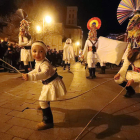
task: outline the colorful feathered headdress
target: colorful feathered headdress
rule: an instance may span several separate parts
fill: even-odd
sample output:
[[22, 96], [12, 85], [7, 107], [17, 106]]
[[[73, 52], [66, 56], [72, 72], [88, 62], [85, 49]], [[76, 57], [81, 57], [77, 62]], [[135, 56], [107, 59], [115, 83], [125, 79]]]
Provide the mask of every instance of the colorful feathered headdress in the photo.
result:
[[140, 9], [140, 0], [121, 0], [121, 1], [118, 7], [117, 12], [117, 18], [119, 23], [122, 24], [127, 18], [131, 17], [137, 13], [139, 13]]

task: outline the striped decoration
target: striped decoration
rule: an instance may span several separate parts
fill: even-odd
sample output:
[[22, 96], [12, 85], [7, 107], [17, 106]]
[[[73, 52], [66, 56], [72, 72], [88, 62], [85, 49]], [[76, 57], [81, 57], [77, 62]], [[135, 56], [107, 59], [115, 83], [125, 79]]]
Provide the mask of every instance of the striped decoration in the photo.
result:
[[118, 7], [117, 12], [117, 18], [119, 23], [121, 24], [129, 17], [133, 16], [135, 11], [140, 10], [140, 0], [121, 0], [121, 1]]

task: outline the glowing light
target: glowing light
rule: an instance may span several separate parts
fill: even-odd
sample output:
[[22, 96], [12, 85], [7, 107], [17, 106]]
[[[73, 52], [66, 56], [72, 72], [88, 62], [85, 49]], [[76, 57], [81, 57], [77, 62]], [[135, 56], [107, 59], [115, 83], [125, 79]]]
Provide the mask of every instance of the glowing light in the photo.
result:
[[81, 44], [78, 42], [76, 42], [76, 45], [79, 46]]
[[46, 16], [45, 19], [45, 20], [47, 23], [51, 23], [52, 22], [52, 18], [50, 16]]
[[40, 26], [36, 26], [37, 32], [41, 32], [41, 27]]

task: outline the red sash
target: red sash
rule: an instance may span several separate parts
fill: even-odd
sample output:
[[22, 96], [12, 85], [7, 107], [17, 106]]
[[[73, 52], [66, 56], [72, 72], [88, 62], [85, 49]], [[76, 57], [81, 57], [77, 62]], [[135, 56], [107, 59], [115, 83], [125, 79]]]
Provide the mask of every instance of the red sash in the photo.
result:
[[135, 67], [133, 64], [134, 68], [134, 72], [135, 71], [139, 73], [140, 73], [140, 68], [139, 67]]

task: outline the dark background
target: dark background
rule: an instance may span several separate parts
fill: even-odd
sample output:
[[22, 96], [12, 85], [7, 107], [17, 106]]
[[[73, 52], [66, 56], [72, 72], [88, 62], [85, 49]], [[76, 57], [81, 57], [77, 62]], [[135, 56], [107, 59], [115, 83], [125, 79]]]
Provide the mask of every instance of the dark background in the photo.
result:
[[81, 26], [83, 30], [84, 36], [84, 41], [87, 37], [88, 31], [87, 27], [87, 23], [89, 19], [93, 17], [97, 17], [101, 19], [102, 24], [100, 29], [97, 32], [98, 37], [101, 36], [106, 36], [110, 34], [111, 33], [115, 34], [120, 33], [124, 33], [126, 29], [128, 22], [128, 20], [126, 20], [121, 26], [118, 22], [117, 17], [117, 9], [119, 4], [121, 0], [57, 0], [62, 3], [64, 4], [62, 5], [69, 6], [77, 6], [78, 8], [78, 26]]
[[[49, 0], [45, 0], [46, 1], [48, 6], [49, 6], [50, 2], [53, 5], [57, 13], [56, 22], [61, 22], [65, 23], [66, 19], [66, 7], [69, 6], [77, 6], [78, 8], [78, 26], [82, 26], [81, 27], [83, 31], [84, 39], [86, 41], [88, 32], [87, 25], [88, 20], [92, 18], [92, 17], [96, 17], [100, 18], [102, 23], [101, 27], [97, 32], [98, 37], [101, 36], [106, 36], [110, 34], [111, 33], [115, 34], [120, 33], [124, 33], [126, 29], [128, 22], [129, 19], [128, 19], [121, 25], [118, 23], [117, 18], [117, 9], [119, 4], [121, 0]], [[19, 8], [22, 8], [20, 7], [16, 7], [14, 3], [17, 0], [0, 0], [0, 15], [4, 16], [6, 14], [13, 12]], [[32, 8], [30, 1], [31, 0], [18, 0], [19, 3], [29, 3], [25, 7], [29, 6], [29, 8]], [[39, 3], [40, 1], [40, 3], [44, 0], [38, 0]]]

